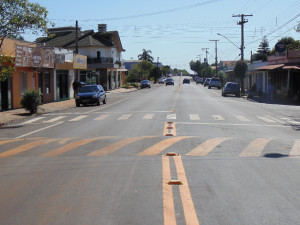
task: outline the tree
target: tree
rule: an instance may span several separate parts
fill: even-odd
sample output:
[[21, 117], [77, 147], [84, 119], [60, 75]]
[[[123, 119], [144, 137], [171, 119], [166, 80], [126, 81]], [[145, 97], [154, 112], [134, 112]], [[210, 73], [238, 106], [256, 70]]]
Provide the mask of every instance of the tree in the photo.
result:
[[169, 65], [166, 65], [161, 68], [162, 74], [166, 76], [166, 75], [170, 73], [170, 69], [171, 69]]
[[248, 66], [247, 67], [247, 63], [241, 60], [238, 60], [234, 68], [234, 75], [235, 77], [240, 79], [241, 89], [243, 93], [244, 90], [244, 84], [243, 79], [245, 78]]
[[[20, 38], [20, 33], [24, 33], [25, 30], [30, 29], [35, 33], [39, 30], [43, 32], [47, 32], [47, 23], [49, 22], [47, 18], [48, 12], [45, 8], [41, 6], [37, 3], [31, 3], [26, 0], [1, 0], [0, 3], [0, 53], [2, 48], [5, 37], [15, 37]], [[1, 75], [5, 73], [2, 71], [5, 69], [0, 60], [0, 69]], [[6, 76], [0, 78], [0, 80], [5, 80], [9, 74], [5, 71]]]
[[195, 72], [197, 73], [197, 75], [201, 76], [202, 73], [201, 72], [203, 68], [203, 66], [199, 60], [195, 61], [194, 63], [193, 59], [190, 63], [190, 69]]
[[129, 72], [129, 74], [127, 78], [127, 82], [136, 82], [140, 81], [144, 79], [149, 79], [151, 71], [155, 66], [152, 63], [152, 62], [145, 60], [143, 60], [143, 61], [133, 66]]
[[162, 73], [161, 69], [158, 67], [153, 67], [150, 72], [150, 76], [154, 78], [154, 83], [158, 83], [157, 82]]
[[[287, 48], [288, 49], [296, 49], [300, 48], [300, 41], [298, 40], [296, 40], [292, 37], [284, 37], [280, 39], [279, 39], [277, 43], [285, 43]], [[270, 53], [271, 54], [273, 54], [271, 55], [275, 54], [275, 46]]]
[[258, 49], [257, 53], [253, 55], [253, 60], [256, 61], [258, 60], [267, 61], [267, 58], [270, 54], [270, 50], [268, 41], [265, 35], [264, 37], [263, 37]]
[[139, 54], [138, 57], [139, 60], [144, 60], [151, 61], [151, 62], [155, 59], [149, 54], [152, 54], [152, 51], [150, 50], [143, 49], [143, 50], [142, 54]]

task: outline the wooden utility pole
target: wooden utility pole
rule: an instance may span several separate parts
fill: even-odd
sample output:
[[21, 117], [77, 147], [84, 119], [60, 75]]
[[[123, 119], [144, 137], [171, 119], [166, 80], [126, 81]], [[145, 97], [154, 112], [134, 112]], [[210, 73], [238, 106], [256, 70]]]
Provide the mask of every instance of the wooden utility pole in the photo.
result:
[[215, 74], [216, 78], [217, 77], [218, 69], [217, 62], [218, 64], [217, 55], [217, 41], [220, 41], [218, 40], [208, 40], [210, 41], [214, 41], [215, 43], [215, 67], [216, 65]]
[[206, 77], [208, 77], [208, 62], [207, 57], [208, 51], [206, 51], [210, 48], [202, 48], [202, 50], [205, 50], [206, 54], [206, 59], [205, 57], [206, 65]]

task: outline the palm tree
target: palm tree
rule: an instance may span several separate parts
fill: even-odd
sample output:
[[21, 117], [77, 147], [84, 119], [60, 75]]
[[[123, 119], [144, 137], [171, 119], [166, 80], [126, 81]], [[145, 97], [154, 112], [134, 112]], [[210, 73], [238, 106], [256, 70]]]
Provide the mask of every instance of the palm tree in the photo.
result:
[[138, 59], [141, 60], [145, 60], [150, 61], [152, 62], [154, 58], [149, 54], [152, 54], [152, 51], [150, 50], [143, 49], [143, 53], [138, 55]]

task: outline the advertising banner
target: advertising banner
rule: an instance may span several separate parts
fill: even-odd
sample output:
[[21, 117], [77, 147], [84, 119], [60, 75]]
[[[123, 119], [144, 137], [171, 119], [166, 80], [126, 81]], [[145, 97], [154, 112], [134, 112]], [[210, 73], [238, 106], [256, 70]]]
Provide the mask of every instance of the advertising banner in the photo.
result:
[[55, 55], [53, 49], [44, 48], [36, 47], [31, 47], [19, 45], [16, 45], [15, 64], [16, 67], [31, 67], [50, 68], [54, 68]]
[[73, 67], [75, 69], [87, 69], [87, 56], [82, 55], [74, 54]]

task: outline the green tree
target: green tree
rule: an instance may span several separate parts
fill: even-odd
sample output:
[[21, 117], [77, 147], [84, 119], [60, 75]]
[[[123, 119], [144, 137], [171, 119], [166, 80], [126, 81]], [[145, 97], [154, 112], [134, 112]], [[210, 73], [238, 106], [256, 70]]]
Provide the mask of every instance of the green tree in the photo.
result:
[[152, 52], [153, 51], [144, 49], [141, 51], [143, 51], [142, 54], [139, 54], [138, 57], [139, 60], [145, 60], [153, 62], [152, 61], [155, 59], [151, 56]]
[[143, 61], [133, 66], [129, 72], [127, 79], [127, 82], [136, 82], [140, 81], [144, 79], [149, 79], [150, 77], [151, 70], [155, 67], [152, 63], [152, 62], [145, 60], [143, 60]]
[[[48, 12], [45, 8], [41, 6], [37, 3], [31, 3], [26, 0], [1, 0], [0, 3], [0, 53], [2, 48], [5, 37], [20, 37], [19, 33], [24, 33], [28, 29], [32, 30], [34, 34], [38, 31], [47, 32], [47, 25], [49, 21], [47, 18]], [[6, 76], [0, 78], [0, 80], [5, 80], [9, 76], [6, 71]], [[0, 60], [0, 72], [4, 69]], [[5, 73], [1, 72], [1, 75]]]
[[166, 65], [161, 68], [162, 74], [166, 76], [168, 74], [169, 74], [171, 69], [169, 65]]
[[262, 39], [262, 40], [258, 48], [257, 53], [252, 56], [252, 60], [255, 61], [261, 60], [263, 61], [267, 61], [267, 57], [271, 54], [270, 53], [269, 43], [265, 35]]
[[192, 60], [190, 63], [190, 69], [195, 72], [197, 73], [197, 75], [201, 76], [202, 74], [202, 72], [203, 66], [199, 60], [195, 61]]
[[[287, 49], [299, 49], [300, 47], [300, 41], [298, 40], [296, 40], [292, 37], [284, 37], [280, 39], [279, 39], [277, 43], [285, 43], [287, 47]], [[275, 46], [271, 51], [270, 53], [271, 55], [275, 54]]]
[[247, 63], [241, 60], [238, 60], [234, 68], [234, 76], [239, 79], [240, 79], [240, 84], [242, 92], [244, 91], [244, 84], [243, 79], [245, 78], [246, 74], [248, 68]]
[[162, 74], [162, 72], [160, 68], [158, 67], [153, 67], [150, 72], [150, 77], [153, 77], [154, 79], [154, 83], [158, 83], [157, 82], [159, 78]]

